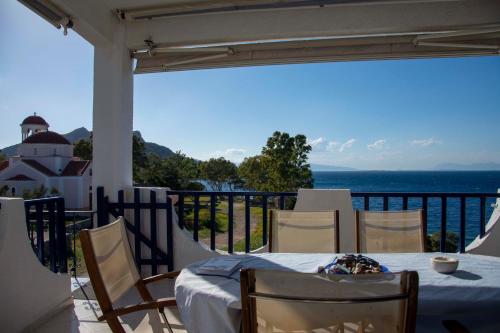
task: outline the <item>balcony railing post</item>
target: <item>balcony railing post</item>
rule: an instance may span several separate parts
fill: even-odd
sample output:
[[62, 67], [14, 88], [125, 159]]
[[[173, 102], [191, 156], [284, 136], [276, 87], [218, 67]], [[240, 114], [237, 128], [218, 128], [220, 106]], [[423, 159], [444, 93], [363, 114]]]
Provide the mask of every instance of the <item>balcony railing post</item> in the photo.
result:
[[215, 240], [216, 234], [216, 203], [217, 199], [215, 194], [211, 194], [210, 197], [210, 246], [211, 250], [215, 250], [216, 246]]
[[427, 196], [423, 196], [422, 199], [423, 218], [423, 230], [424, 240], [425, 242], [428, 234], [428, 227], [427, 223], [428, 219], [428, 198]]
[[366, 195], [362, 198], [364, 198], [364, 210], [369, 211], [370, 209], [370, 197], [367, 195]]
[[485, 217], [485, 206], [486, 198], [483, 196], [481, 196], [480, 201], [480, 238], [484, 237], [485, 233], [486, 218]]
[[67, 273], [67, 241], [66, 234], [65, 211], [65, 203], [64, 198], [59, 198], [56, 203], [56, 209], [57, 213], [56, 217], [57, 221], [56, 223], [57, 243], [57, 255], [59, 263], [59, 272], [63, 273]]
[[150, 213], [150, 224], [151, 246], [151, 260], [152, 270], [151, 268], [152, 275], [157, 275], [157, 233], [156, 204], [156, 192], [152, 190], [150, 192], [150, 206], [151, 204]]
[[141, 228], [140, 195], [140, 191], [137, 187], [134, 190], [134, 200], [133, 204], [134, 216], [134, 251], [136, 264], [140, 273], [142, 270], [142, 263], [141, 244], [140, 240]]
[[56, 222], [55, 209], [55, 205], [54, 201], [50, 201], [47, 203], [48, 215], [49, 239], [49, 262], [51, 271], [56, 272], [57, 270], [57, 256], [56, 252], [57, 250], [56, 243], [57, 245], [56, 238]]
[[250, 235], [251, 231], [250, 216], [250, 197], [249, 195], [245, 195], [245, 251], [246, 253], [250, 252]]
[[104, 189], [102, 186], [98, 186], [96, 190], [97, 212], [97, 221], [98, 227], [103, 226], [109, 224], [109, 215], [108, 210], [107, 199], [104, 195]]
[[232, 193], [231, 192], [228, 196], [228, 253], [233, 253], [234, 249], [234, 197]]
[[167, 192], [167, 222], [167, 258], [167, 263], [168, 271], [174, 271], [173, 240], [174, 242], [173, 235], [173, 212], [172, 201], [170, 197], [169, 197]]
[[460, 252], [465, 252], [465, 248], [466, 222], [466, 199], [463, 195], [461, 198], [460, 196]]
[[443, 196], [441, 196], [441, 224], [440, 233], [441, 231], [440, 238], [440, 251], [442, 252], [446, 252], [447, 227], [447, 197]]
[[263, 214], [262, 218], [263, 246], [267, 245], [268, 241], [268, 198], [265, 194], [262, 197], [262, 214]]
[[184, 194], [182, 194], [182, 193], [178, 195], [179, 199], [178, 206], [178, 224], [181, 229], [184, 229], [184, 206], [185, 204], [184, 199], [185, 201]]
[[44, 205], [40, 202], [39, 204], [35, 205], [36, 213], [36, 234], [37, 242], [36, 240], [37, 255], [42, 265], [45, 265], [44, 250], [44, 226], [43, 207]]
[[198, 234], [199, 228], [199, 212], [200, 202], [200, 198], [199, 194], [195, 194], [194, 199], [194, 203], [193, 222], [193, 240], [197, 242], [199, 238]]

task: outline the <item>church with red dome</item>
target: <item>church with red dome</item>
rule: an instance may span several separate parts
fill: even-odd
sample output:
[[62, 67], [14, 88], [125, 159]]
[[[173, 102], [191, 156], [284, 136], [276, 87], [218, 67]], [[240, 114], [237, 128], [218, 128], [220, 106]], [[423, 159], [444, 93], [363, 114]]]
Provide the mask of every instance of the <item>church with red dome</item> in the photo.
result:
[[89, 207], [89, 195], [91, 187], [92, 165], [91, 161], [81, 159], [73, 156], [73, 144], [60, 134], [49, 130], [49, 124], [41, 117], [36, 114], [26, 117], [21, 124], [22, 141], [18, 148], [17, 154], [0, 164], [0, 187], [7, 186], [10, 196], [22, 196], [23, 192], [30, 191], [41, 186], [64, 197], [67, 208], [77, 209]]

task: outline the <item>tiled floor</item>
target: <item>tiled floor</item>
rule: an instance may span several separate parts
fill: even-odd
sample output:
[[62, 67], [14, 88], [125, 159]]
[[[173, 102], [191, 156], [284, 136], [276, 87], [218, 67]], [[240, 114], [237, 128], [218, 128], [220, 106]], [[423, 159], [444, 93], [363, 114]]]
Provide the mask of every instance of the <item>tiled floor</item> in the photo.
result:
[[[86, 279], [79, 279], [80, 284], [83, 285], [83, 290], [75, 280], [72, 280], [73, 298], [73, 305], [69, 306], [35, 329], [34, 332], [39, 333], [111, 333], [107, 323], [98, 321], [96, 318], [102, 314], [97, 301], [95, 301], [90, 285]], [[148, 313], [144, 312], [139, 316], [125, 316], [119, 319], [127, 332], [168, 332], [166, 326], [158, 315], [156, 311]], [[164, 309], [173, 330], [176, 333], [182, 333], [186, 332], [183, 328], [175, 309]]]

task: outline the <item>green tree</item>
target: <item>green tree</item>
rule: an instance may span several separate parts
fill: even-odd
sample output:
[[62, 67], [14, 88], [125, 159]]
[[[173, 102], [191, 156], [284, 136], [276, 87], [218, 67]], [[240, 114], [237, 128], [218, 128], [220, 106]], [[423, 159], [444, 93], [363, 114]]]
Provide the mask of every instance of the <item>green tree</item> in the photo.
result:
[[43, 184], [38, 187], [33, 188], [35, 189], [29, 190], [25, 189], [22, 194], [22, 196], [25, 200], [43, 198], [48, 196], [48, 188], [46, 187]]
[[222, 157], [217, 158], [212, 158], [207, 161], [200, 164], [200, 173], [202, 178], [207, 181], [210, 186], [212, 190], [218, 191], [222, 191], [227, 184], [231, 190], [237, 185], [239, 176], [238, 178], [237, 166], [230, 161]]
[[89, 140], [80, 139], [74, 146], [74, 156], [81, 158], [83, 160], [92, 160], [92, 142]]
[[240, 175], [243, 179], [245, 187], [261, 191], [294, 191], [300, 188], [311, 188], [313, 184], [312, 172], [308, 163], [308, 155], [311, 150], [311, 146], [307, 144], [306, 137], [300, 134], [293, 137], [287, 133], [283, 133], [276, 131], [267, 141], [266, 146], [263, 147], [261, 155], [245, 159], [239, 168]]
[[238, 168], [238, 174], [242, 181], [245, 188], [260, 191], [265, 191], [269, 190], [268, 181], [269, 176], [267, 171], [265, 157], [261, 155], [250, 157], [245, 158]]
[[139, 136], [134, 134], [133, 137], [133, 177], [134, 181], [139, 182], [141, 181], [141, 174], [143, 173], [143, 169], [148, 166], [148, 162], [149, 158], [148, 154], [146, 152], [145, 143], [143, 139]]
[[0, 197], [5, 196], [7, 195], [9, 191], [9, 187], [7, 185], [3, 185], [5, 186], [0, 187]]
[[156, 186], [169, 187], [176, 190], [202, 190], [203, 186], [195, 180], [199, 179], [199, 162], [178, 151], [173, 155], [163, 160], [155, 155], [149, 156], [148, 165], [140, 171], [140, 183], [149, 186]]

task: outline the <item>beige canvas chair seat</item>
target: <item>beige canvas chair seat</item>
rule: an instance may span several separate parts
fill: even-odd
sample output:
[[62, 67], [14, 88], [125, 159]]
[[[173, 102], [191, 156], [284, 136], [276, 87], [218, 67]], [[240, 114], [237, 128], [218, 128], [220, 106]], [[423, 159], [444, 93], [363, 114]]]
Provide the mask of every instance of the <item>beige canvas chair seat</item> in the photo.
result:
[[294, 253], [338, 253], [339, 249], [339, 211], [315, 212], [302, 212], [279, 210], [271, 210], [270, 221], [270, 237], [269, 252]]
[[411, 210], [409, 211], [356, 211], [357, 252], [364, 253], [401, 253], [410, 252], [412, 253], [425, 251], [425, 238], [423, 234], [423, 210]]
[[[85, 261], [95, 294], [103, 315], [97, 319], [106, 320], [113, 333], [134, 332], [174, 332], [174, 328], [179, 331], [181, 326], [176, 308], [175, 298], [153, 299], [146, 285], [164, 279], [174, 279], [180, 272], [170, 272], [142, 279], [135, 265], [127, 236], [124, 222], [121, 216], [117, 221], [102, 227], [90, 230], [82, 230], [80, 237]], [[135, 289], [144, 302], [138, 304], [134, 303], [118, 306], [117, 303], [123, 304]], [[176, 324], [172, 328], [169, 322], [169, 317]], [[166, 307], [173, 307], [165, 313]]]
[[267, 332], [414, 332], [415, 328], [418, 287], [418, 273], [408, 272], [382, 274], [350, 275], [327, 275], [280, 271], [247, 269], [241, 272], [241, 290], [244, 333]]
[[355, 236], [355, 228], [354, 209], [353, 211], [351, 192], [347, 189], [299, 189], [295, 206], [293, 210], [296, 212], [310, 212], [339, 211], [341, 218], [341, 222], [339, 226], [340, 241], [339, 246], [339, 250], [343, 252], [352, 252], [356, 251]]

